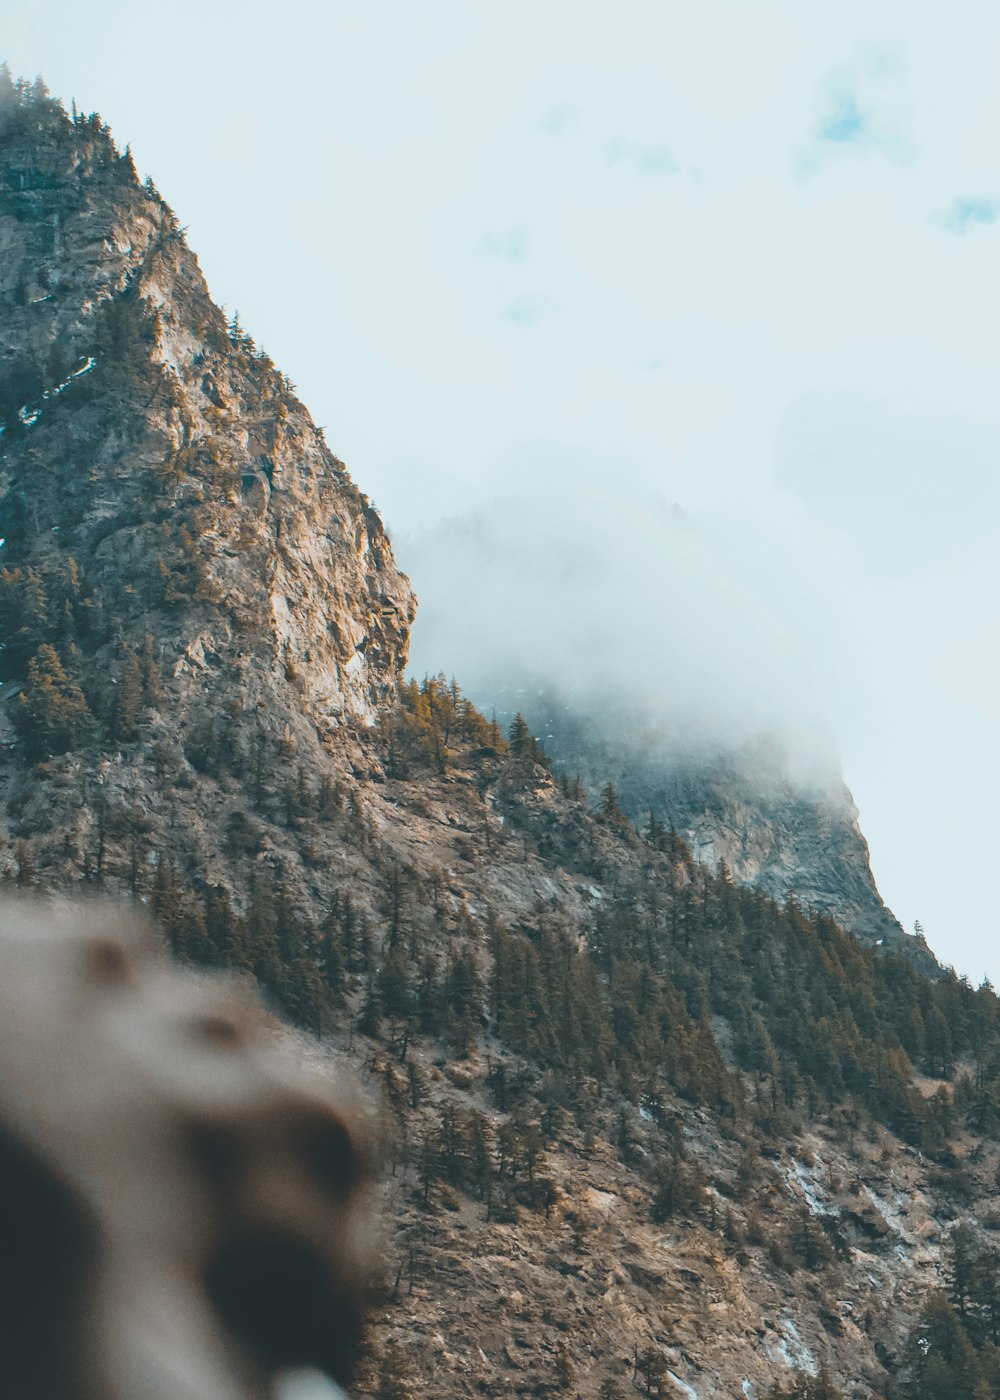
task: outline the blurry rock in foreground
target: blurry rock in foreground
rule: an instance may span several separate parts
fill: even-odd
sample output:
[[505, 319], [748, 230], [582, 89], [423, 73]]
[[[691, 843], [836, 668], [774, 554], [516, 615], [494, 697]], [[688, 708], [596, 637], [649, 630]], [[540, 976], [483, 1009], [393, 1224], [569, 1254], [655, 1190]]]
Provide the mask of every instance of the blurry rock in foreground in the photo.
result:
[[343, 1380], [348, 1371], [367, 1286], [372, 1233], [365, 1203], [366, 1155], [359, 1111], [321, 1072], [303, 1068], [241, 988], [196, 976], [170, 964], [132, 914], [114, 906], [5, 900], [0, 907], [0, 1326], [5, 1395], [64, 1400], [263, 1400], [285, 1368], [310, 1365]]

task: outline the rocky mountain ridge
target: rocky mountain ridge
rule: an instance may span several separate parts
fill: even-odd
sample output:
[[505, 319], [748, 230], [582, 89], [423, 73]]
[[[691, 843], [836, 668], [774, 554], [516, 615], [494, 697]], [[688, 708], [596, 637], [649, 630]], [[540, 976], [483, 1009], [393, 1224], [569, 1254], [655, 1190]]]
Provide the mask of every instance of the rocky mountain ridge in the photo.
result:
[[[613, 782], [620, 805], [638, 826], [652, 816], [680, 834], [700, 862], [713, 867], [723, 861], [734, 881], [761, 889], [778, 901], [792, 900], [831, 916], [862, 939], [897, 949], [931, 972], [936, 964], [922, 937], [907, 934], [882, 899], [872, 874], [869, 851], [851, 792], [839, 775], [806, 778], [791, 774], [779, 743], [766, 737], [729, 749], [687, 745], [647, 724], [637, 712], [596, 717], [557, 699], [544, 687], [532, 686], [519, 689], [517, 702], [557, 763], [579, 774], [595, 800], [606, 783]], [[502, 705], [497, 712], [503, 721], [509, 717]]]
[[[161, 610], [160, 666], [201, 676], [295, 674], [304, 707], [334, 724], [346, 713], [369, 718], [390, 695], [405, 661], [414, 594], [396, 567], [379, 517], [349, 478], [281, 374], [242, 331], [216, 309], [175, 218], [150, 185], [140, 186], [128, 152], [119, 153], [99, 117], [69, 121], [45, 100], [17, 104], [7, 94], [1, 191], [0, 298], [3, 308], [0, 498], [7, 561], [87, 560], [74, 604], [101, 618], [112, 645], [133, 644], [151, 607]], [[170, 627], [183, 608], [184, 636]]]
[[[878, 893], [856, 808], [794, 639], [773, 622], [766, 601], [752, 598], [752, 542], [734, 560], [710, 527], [631, 488], [573, 482], [560, 491], [539, 489], [496, 499], [489, 509], [472, 510], [400, 540], [409, 569], [421, 580], [421, 610], [414, 629], [414, 660], [431, 671], [452, 665], [478, 706], [506, 726], [519, 711], [558, 765], [581, 778], [594, 803], [610, 780], [623, 808], [638, 826], [653, 817], [678, 831], [705, 864], [724, 862], [736, 881], [830, 914], [865, 939], [902, 949], [930, 971], [935, 963], [921, 940], [906, 935]], [[488, 600], [492, 625], [486, 635], [468, 601], [471, 594]]]

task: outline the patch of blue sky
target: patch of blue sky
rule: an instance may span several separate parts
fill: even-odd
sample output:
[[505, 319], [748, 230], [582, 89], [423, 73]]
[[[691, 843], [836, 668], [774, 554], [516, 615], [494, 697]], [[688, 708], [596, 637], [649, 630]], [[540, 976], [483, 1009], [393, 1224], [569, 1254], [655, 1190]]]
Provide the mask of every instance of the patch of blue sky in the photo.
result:
[[979, 227], [994, 225], [1000, 217], [1000, 199], [992, 198], [963, 196], [955, 199], [947, 209], [937, 217], [937, 221], [948, 231], [965, 235]]
[[819, 133], [820, 139], [839, 144], [848, 144], [857, 141], [865, 135], [867, 126], [866, 118], [853, 93], [842, 93], [836, 98], [834, 110], [821, 127]]

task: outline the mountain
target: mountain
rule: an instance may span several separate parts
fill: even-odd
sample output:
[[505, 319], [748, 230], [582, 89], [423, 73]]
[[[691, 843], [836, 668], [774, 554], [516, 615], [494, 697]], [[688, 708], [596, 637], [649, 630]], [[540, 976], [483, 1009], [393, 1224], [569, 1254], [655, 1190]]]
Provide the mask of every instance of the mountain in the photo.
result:
[[[560, 495], [537, 490], [444, 521], [403, 541], [408, 567], [421, 581], [421, 613], [415, 630], [414, 662], [432, 674], [446, 664], [455, 667], [477, 705], [507, 725], [519, 711], [558, 765], [580, 777], [593, 801], [611, 781], [621, 806], [638, 826], [652, 817], [677, 831], [704, 864], [724, 862], [736, 882], [829, 914], [864, 940], [900, 949], [928, 972], [936, 965], [922, 938], [906, 935], [877, 890], [859, 817], [793, 638], [774, 624], [765, 601], [749, 597], [748, 564], [677, 508], [666, 509], [634, 491], [574, 487]], [[481, 598], [491, 613], [488, 629], [468, 600]]]
[[[414, 595], [395, 567], [380, 519], [331, 452], [283, 377], [245, 334], [214, 306], [176, 220], [149, 183], [140, 187], [129, 153], [119, 154], [99, 117], [69, 124], [58, 109], [43, 102], [13, 105], [7, 100], [2, 191], [4, 333], [0, 417], [4, 430], [3, 516], [7, 560], [26, 559], [51, 581], [47, 609], [69, 609], [64, 630], [110, 666], [109, 681], [119, 682], [122, 657], [138, 653], [152, 609], [164, 620], [157, 639], [161, 667], [199, 679], [187, 696], [239, 682], [249, 706], [268, 705], [280, 680], [296, 674], [305, 710], [335, 724], [341, 715], [370, 716], [391, 692], [404, 663]], [[5, 655], [7, 675], [18, 675], [44, 621], [26, 607]]]
[[722, 862], [738, 884], [762, 890], [779, 902], [794, 898], [805, 907], [830, 915], [864, 941], [890, 946], [913, 958], [927, 972], [936, 964], [922, 937], [907, 935], [880, 896], [871, 869], [869, 852], [852, 794], [839, 776], [806, 779], [792, 774], [779, 744], [765, 737], [732, 748], [686, 744], [645, 721], [634, 705], [610, 705], [595, 713], [558, 699], [550, 686], [538, 685], [473, 687], [477, 702], [507, 724], [516, 704], [557, 764], [577, 774], [595, 800], [607, 783], [613, 783], [620, 806], [639, 827], [651, 818], [678, 832], [699, 862], [714, 867]]
[[816, 908], [787, 905], [698, 860], [678, 831], [659, 821], [637, 830], [617, 803], [594, 805], [521, 723], [505, 732], [450, 683], [401, 680], [415, 601], [379, 519], [267, 356], [213, 306], [178, 222], [96, 116], [70, 118], [41, 88], [0, 82], [1, 651], [0, 878], [53, 897], [86, 888], [145, 905], [181, 960], [252, 974], [278, 1013], [338, 1046], [367, 1075], [386, 1129], [384, 1196], [392, 1227], [359, 1395], [614, 1395], [966, 1397], [997, 1394], [995, 1193], [1000, 1161], [1000, 1008], [993, 992], [858, 939]]

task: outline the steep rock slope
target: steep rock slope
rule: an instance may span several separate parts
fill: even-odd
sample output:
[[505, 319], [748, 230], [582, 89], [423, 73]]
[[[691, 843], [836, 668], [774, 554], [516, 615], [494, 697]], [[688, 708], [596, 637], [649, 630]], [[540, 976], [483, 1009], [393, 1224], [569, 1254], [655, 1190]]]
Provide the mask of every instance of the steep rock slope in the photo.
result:
[[689, 745], [648, 725], [638, 713], [613, 709], [597, 719], [566, 703], [558, 704], [542, 686], [523, 687], [518, 695], [526, 717], [556, 761], [571, 772], [578, 772], [595, 799], [610, 781], [624, 810], [640, 826], [651, 816], [678, 831], [699, 861], [712, 867], [723, 861], [737, 883], [762, 889], [779, 902], [794, 898], [805, 907], [828, 914], [862, 939], [899, 949], [928, 971], [934, 968], [934, 959], [921, 936], [907, 935], [880, 895], [871, 870], [869, 852], [852, 795], [841, 778], [794, 775], [779, 743], [766, 739], [727, 749]]
[[[170, 679], [189, 678], [171, 692], [182, 713], [200, 706], [202, 691], [237, 686], [248, 703], [269, 703], [268, 693], [294, 675], [307, 713], [332, 724], [345, 714], [368, 716], [391, 693], [405, 659], [414, 595], [396, 567], [380, 519], [351, 481], [278, 371], [214, 305], [175, 218], [151, 186], [140, 187], [129, 154], [119, 154], [99, 118], [70, 120], [45, 100], [16, 102], [9, 91], [0, 113], [0, 303], [4, 336], [0, 348], [0, 517], [5, 537], [3, 560], [15, 568], [24, 559], [46, 586], [43, 607], [70, 609], [75, 642], [114, 673], [125, 645], [136, 649], [155, 614], [158, 665]], [[12, 621], [5, 668], [12, 677], [21, 673], [40, 621], [26, 607]]]

